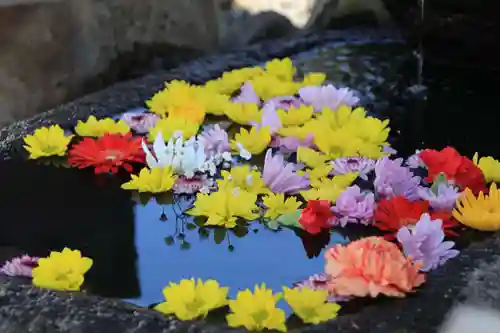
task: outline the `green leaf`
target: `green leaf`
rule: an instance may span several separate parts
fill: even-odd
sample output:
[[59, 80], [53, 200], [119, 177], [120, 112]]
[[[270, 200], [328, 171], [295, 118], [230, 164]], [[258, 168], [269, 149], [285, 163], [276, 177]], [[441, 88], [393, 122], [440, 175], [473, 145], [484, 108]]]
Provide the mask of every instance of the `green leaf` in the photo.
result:
[[191, 248], [191, 244], [188, 242], [183, 242], [182, 244], [181, 242], [180, 249], [183, 250], [189, 250]]
[[172, 193], [170, 192], [164, 192], [166, 193], [162, 193], [155, 195], [155, 199], [158, 204], [161, 205], [167, 205], [171, 204], [173, 200]]
[[137, 203], [144, 206], [148, 204], [148, 202], [152, 199], [152, 195], [148, 193], [140, 193], [135, 191], [133, 192], [132, 193], [132, 200]]
[[236, 237], [241, 238], [247, 235], [249, 231], [247, 226], [240, 225], [231, 230], [232, 232]]
[[203, 240], [209, 238], [210, 232], [210, 230], [202, 227], [198, 229], [198, 233], [200, 240]]
[[277, 231], [278, 230], [280, 225], [278, 221], [276, 220], [269, 220], [266, 225], [267, 225], [268, 228], [274, 231]]
[[438, 189], [441, 184], [448, 184], [448, 180], [445, 175], [444, 173], [441, 173], [437, 176], [436, 176], [431, 187], [431, 191], [436, 195], [438, 194]]
[[193, 221], [195, 225], [196, 224], [199, 227], [203, 227], [205, 224], [207, 219], [205, 218], [207, 217], [199, 216], [195, 216]]
[[291, 213], [282, 215], [275, 220], [281, 225], [288, 227], [303, 229], [302, 225], [299, 222], [299, 221], [302, 211], [301, 209]]
[[165, 240], [165, 243], [169, 246], [173, 245], [175, 242], [174, 237], [172, 236], [167, 236], [169, 237], [165, 237], [164, 242]]
[[187, 223], [186, 225], [186, 229], [192, 231], [190, 230], [194, 230], [198, 227], [193, 223]]
[[222, 228], [218, 228], [214, 230], [214, 240], [216, 244], [221, 244], [224, 240], [226, 236], [227, 230]]

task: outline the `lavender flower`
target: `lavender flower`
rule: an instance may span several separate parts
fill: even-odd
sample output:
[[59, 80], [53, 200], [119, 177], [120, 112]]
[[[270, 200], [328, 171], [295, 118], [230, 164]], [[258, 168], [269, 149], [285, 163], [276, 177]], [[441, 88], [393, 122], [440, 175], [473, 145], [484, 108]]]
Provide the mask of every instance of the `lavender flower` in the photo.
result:
[[148, 133], [150, 129], [155, 126], [156, 123], [160, 118], [155, 114], [147, 112], [139, 113], [134, 111], [125, 113], [121, 116], [121, 120], [125, 121], [129, 125], [131, 129], [140, 134]]
[[23, 256], [14, 258], [10, 261], [6, 261], [0, 269], [0, 273], [10, 276], [15, 277], [13, 276], [24, 277], [32, 277], [32, 272], [33, 268], [37, 267], [38, 263], [38, 258], [25, 255]]
[[301, 140], [294, 136], [283, 137], [277, 135], [273, 136], [272, 140], [269, 147], [278, 148], [283, 153], [289, 153], [296, 152], [300, 146], [308, 147], [310, 148], [314, 146], [314, 137], [311, 133], [311, 135], [307, 136], [305, 140]]
[[213, 125], [215, 126], [207, 127], [199, 136], [199, 140], [204, 144], [206, 156], [213, 156], [217, 154], [222, 154], [231, 151], [231, 147], [229, 141], [228, 133], [217, 124]]
[[277, 109], [282, 109], [287, 110], [292, 107], [296, 108], [300, 107], [302, 101], [298, 98], [293, 96], [279, 96], [270, 99], [264, 104], [264, 108], [270, 103], [274, 104]]
[[373, 170], [374, 170], [376, 162], [375, 160], [366, 158], [358, 157], [344, 157], [342, 158], [337, 158], [331, 162], [333, 166], [332, 173], [333, 175], [337, 175], [344, 174], [352, 172], [359, 172], [359, 177], [365, 180], [367, 179], [367, 174]]
[[420, 261], [423, 265], [420, 270], [425, 272], [436, 268], [442, 265], [448, 260], [455, 257], [459, 254], [458, 250], [452, 249], [455, 244], [453, 241], [443, 241], [445, 236], [442, 227], [442, 221], [438, 219], [432, 221], [428, 213], [424, 213], [414, 227], [411, 229], [405, 226], [400, 229], [397, 234], [397, 238], [403, 248], [403, 253], [414, 262]]
[[282, 126], [281, 121], [276, 111], [276, 104], [273, 102], [269, 102], [262, 108], [262, 117], [260, 123], [255, 122], [251, 121], [251, 125], [259, 128], [263, 127], [268, 126], [271, 132], [274, 133], [279, 130]]
[[191, 178], [187, 178], [183, 176], [178, 177], [176, 182], [173, 187], [173, 192], [177, 194], [193, 194], [197, 192], [208, 193], [215, 188], [215, 183], [213, 179], [204, 174], [200, 175], [196, 175]]
[[299, 91], [299, 95], [304, 102], [309, 105], [313, 105], [316, 112], [321, 112], [325, 107], [335, 111], [342, 105], [353, 106], [359, 102], [359, 98], [354, 95], [353, 91], [347, 88], [337, 88], [332, 85], [328, 85], [324, 86], [314, 86], [301, 88]]
[[421, 167], [425, 167], [425, 166], [419, 155], [422, 150], [416, 150], [414, 154], [408, 157], [405, 162], [405, 165], [409, 167], [409, 168], [416, 169]]
[[[299, 289], [306, 288], [314, 290], [327, 290], [329, 280], [329, 276], [325, 273], [318, 273], [320, 274], [315, 274], [311, 276], [306, 279], [296, 283], [292, 286]], [[343, 296], [336, 295], [330, 292], [327, 301], [332, 303], [348, 301], [351, 298]]]
[[341, 193], [339, 197], [337, 198], [335, 206], [332, 207], [332, 211], [340, 218], [335, 219], [335, 224], [339, 224], [343, 227], [345, 227], [347, 223], [360, 223], [366, 225], [368, 225], [373, 217], [375, 209], [375, 198], [373, 193], [362, 193], [360, 188], [356, 185], [349, 187]]
[[421, 178], [413, 175], [409, 168], [402, 166], [403, 159], [399, 158], [394, 160], [385, 157], [378, 161], [375, 166], [375, 172], [376, 176], [374, 182], [374, 186], [377, 193], [385, 197], [402, 195], [410, 200], [419, 200], [418, 190]]
[[434, 187], [434, 186], [430, 188], [426, 187], [419, 187], [418, 192], [421, 199], [429, 201], [431, 207], [436, 210], [442, 210], [451, 211], [455, 206], [457, 198], [460, 196], [460, 193], [456, 187], [450, 184], [441, 183]]
[[257, 95], [255, 91], [251, 82], [246, 82], [241, 86], [239, 95], [233, 98], [231, 102], [240, 103], [254, 103], [258, 105], [260, 105], [261, 101], [260, 97]]
[[286, 163], [283, 156], [279, 154], [272, 156], [272, 150], [268, 149], [265, 156], [265, 160], [262, 175], [265, 183], [273, 193], [294, 193], [309, 188], [310, 183], [307, 177], [298, 175], [295, 171], [297, 167], [292, 163]]

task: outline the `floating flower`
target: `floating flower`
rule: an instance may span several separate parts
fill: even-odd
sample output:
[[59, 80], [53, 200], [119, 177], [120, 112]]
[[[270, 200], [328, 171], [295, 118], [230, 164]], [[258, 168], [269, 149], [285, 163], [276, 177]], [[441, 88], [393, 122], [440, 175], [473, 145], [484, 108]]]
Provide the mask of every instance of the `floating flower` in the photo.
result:
[[56, 156], [63, 156], [66, 154], [67, 148], [73, 136], [64, 136], [64, 130], [58, 125], [53, 125], [49, 127], [43, 127], [36, 129], [32, 135], [27, 135], [24, 139], [25, 146], [23, 146], [30, 154], [29, 159], [36, 159], [41, 157]]
[[232, 102], [237, 103], [249, 103], [253, 104], [258, 105], [261, 103], [260, 97], [256, 94], [251, 82], [246, 82], [240, 87], [240, 92], [237, 96], [232, 99]]
[[237, 150], [236, 144], [238, 143], [242, 145], [247, 151], [253, 155], [258, 155], [262, 153], [266, 149], [269, 144], [271, 140], [271, 136], [269, 128], [265, 127], [258, 129], [256, 127], [252, 127], [249, 131], [244, 128], [241, 128], [239, 133], [236, 134], [234, 140], [232, 140], [233, 149]]
[[453, 147], [447, 147], [439, 151], [431, 149], [427, 149], [419, 153], [420, 158], [427, 168], [428, 170], [428, 176], [426, 180], [431, 182], [442, 173], [447, 177], [447, 179], [452, 181], [463, 189], [468, 188], [475, 194], [478, 194], [480, 191], [487, 192], [485, 185], [485, 179], [482, 171], [472, 161], [465, 157], [460, 155]]
[[291, 59], [289, 58], [285, 58], [281, 59], [274, 59], [266, 62], [265, 67], [266, 73], [275, 77], [283, 81], [292, 81], [294, 76], [296, 72], [296, 68], [295, 68]]
[[140, 134], [148, 133], [150, 129], [154, 127], [160, 118], [155, 114], [146, 112], [142, 113], [132, 112], [127, 112], [121, 116], [121, 120], [127, 123], [130, 128], [136, 132]]
[[139, 192], [156, 193], [160, 193], [167, 192], [171, 190], [174, 184], [176, 179], [171, 168], [167, 166], [163, 167], [164, 168], [156, 167], [151, 169], [147, 168], [143, 168], [140, 172], [138, 176], [134, 175], [130, 175], [132, 179], [128, 182], [124, 184], [120, 187], [126, 190], [135, 190]]
[[362, 193], [360, 188], [356, 185], [349, 187], [339, 195], [332, 210], [338, 218], [334, 221], [344, 227], [350, 222], [359, 223], [366, 225], [370, 224], [374, 214], [375, 208], [375, 198], [373, 192]]
[[286, 153], [296, 152], [299, 147], [312, 147], [314, 144], [314, 136], [311, 134], [303, 140], [293, 136], [282, 137], [277, 135], [273, 136], [272, 140], [268, 146], [275, 148], [279, 148], [281, 152]]
[[342, 158], [337, 158], [331, 162], [333, 166], [332, 171], [332, 175], [340, 175], [348, 173], [355, 172], [359, 173], [359, 177], [366, 180], [368, 173], [375, 169], [376, 160], [366, 158], [358, 157], [344, 157]]
[[206, 154], [210, 156], [214, 156], [218, 154], [222, 154], [231, 151], [231, 146], [229, 142], [228, 134], [225, 130], [221, 128], [219, 124], [215, 124], [215, 125], [204, 130], [199, 136], [199, 141], [203, 142], [205, 149]]
[[133, 138], [130, 133], [126, 135], [114, 134], [106, 134], [102, 137], [98, 139], [89, 138], [85, 138], [79, 143], [74, 145], [70, 151], [68, 161], [71, 166], [80, 168], [94, 167], [96, 174], [109, 172], [116, 173], [121, 166], [129, 172], [133, 172], [130, 163], [145, 163], [145, 158], [144, 153], [141, 148], [141, 138], [137, 137]]
[[425, 275], [419, 273], [422, 264], [414, 264], [402, 254], [396, 244], [387, 241], [380, 237], [368, 237], [352, 242], [347, 245], [337, 245], [327, 250], [325, 254], [326, 263], [325, 272], [331, 277], [327, 287], [331, 292], [343, 296], [352, 296], [363, 297], [368, 296], [375, 297], [381, 294], [392, 297], [404, 297], [408, 293], [425, 282]]
[[455, 206], [456, 201], [461, 194], [456, 187], [450, 184], [445, 183], [441, 183], [436, 186], [433, 185], [431, 188], [423, 187], [419, 187], [418, 192], [420, 198], [429, 202], [431, 207], [436, 210], [451, 211]]
[[[393, 232], [396, 233], [401, 227], [408, 226], [413, 227], [420, 218], [422, 214], [429, 212], [429, 201], [410, 201], [406, 198], [402, 196], [395, 196], [388, 199], [382, 200], [378, 202], [374, 217], [375, 223], [373, 225], [383, 231]], [[454, 222], [449, 219], [450, 215], [448, 212], [442, 212], [438, 211], [430, 214], [433, 219], [439, 219], [443, 221], [443, 229], [446, 234], [452, 235], [456, 234], [452, 230], [448, 229], [457, 226]], [[387, 238], [392, 238], [394, 235], [388, 235]]]
[[33, 283], [36, 287], [60, 290], [73, 291], [78, 291], [83, 283], [84, 281], [84, 275], [91, 267], [93, 263], [92, 259], [82, 256], [80, 251], [65, 248], [60, 252], [52, 251], [49, 257], [38, 259], [38, 266], [32, 270], [33, 279]]
[[442, 227], [442, 220], [432, 220], [428, 213], [424, 213], [414, 227], [410, 228], [405, 226], [400, 229], [397, 234], [397, 238], [401, 245], [406, 256], [414, 262], [421, 262], [422, 266], [420, 270], [426, 272], [436, 268], [444, 264], [448, 260], [457, 256], [460, 251], [452, 249], [455, 244], [453, 241], [444, 241], [445, 236]]
[[277, 109], [277, 114], [283, 126], [299, 126], [304, 124], [311, 119], [314, 111], [313, 106], [301, 105], [299, 106], [292, 106], [286, 110], [282, 109]]
[[223, 170], [221, 173], [223, 179], [217, 181], [219, 188], [224, 188], [229, 187], [240, 188], [243, 190], [257, 194], [265, 194], [269, 192], [264, 181], [261, 176], [261, 174], [258, 170], [250, 168], [250, 166], [246, 165], [240, 165], [234, 167], [229, 171]]
[[316, 181], [313, 181], [314, 177], [311, 177], [311, 184], [313, 187], [312, 189], [300, 192], [303, 198], [307, 200], [314, 200], [318, 199], [323, 200], [327, 200], [333, 203], [337, 200], [338, 196], [358, 177], [358, 173], [348, 173], [350, 174], [339, 175], [332, 178], [322, 178]]
[[405, 164], [407, 166], [410, 168], [415, 169], [423, 167], [425, 167], [425, 165], [420, 158], [420, 152], [423, 150], [419, 150], [417, 149], [414, 154], [413, 154], [406, 159]]
[[223, 73], [221, 77], [213, 80], [208, 81], [203, 87], [208, 90], [224, 94], [231, 95], [237, 91], [242, 85], [242, 84], [256, 76], [262, 75], [264, 72], [264, 68], [257, 66], [253, 67], [249, 67], [228, 71]]
[[270, 103], [274, 104], [277, 109], [285, 110], [289, 110], [291, 108], [299, 108], [302, 103], [302, 102], [299, 98], [292, 96], [278, 96], [268, 100], [264, 105], [265, 108], [267, 106], [266, 105]]
[[291, 289], [284, 287], [283, 290], [285, 300], [290, 306], [294, 312], [304, 323], [317, 324], [336, 318], [337, 314], [341, 307], [335, 303], [329, 303], [327, 302], [329, 294], [327, 290], [315, 290], [306, 288], [296, 289]]
[[384, 197], [388, 197], [401, 195], [411, 200], [415, 200], [419, 199], [418, 191], [421, 180], [419, 176], [414, 176], [410, 169], [403, 166], [402, 167], [403, 159], [390, 160], [389, 158], [385, 157], [377, 162], [375, 166], [375, 174], [374, 187], [376, 192]]
[[306, 147], [298, 147], [296, 157], [298, 162], [303, 163], [310, 168], [316, 168], [324, 165], [329, 160], [327, 156], [313, 149]]
[[479, 158], [478, 154], [475, 152], [473, 159], [474, 164], [480, 168], [483, 173], [485, 177], [486, 182], [490, 183], [491, 182], [500, 182], [500, 161], [497, 160], [490, 156], [484, 157]]
[[316, 112], [321, 112], [325, 107], [335, 111], [342, 105], [353, 106], [359, 102], [359, 98], [355, 96], [352, 90], [345, 88], [337, 88], [332, 85], [325, 85], [327, 86], [304, 87], [299, 90], [299, 96], [306, 104], [313, 105]]
[[80, 121], [76, 124], [75, 130], [78, 135], [86, 137], [101, 137], [107, 134], [120, 134], [124, 135], [130, 132], [130, 127], [124, 120], [120, 120], [116, 122], [113, 119], [109, 118], [98, 120], [95, 118], [97, 117], [90, 115], [86, 122]]
[[298, 210], [302, 202], [298, 202], [296, 198], [294, 197], [285, 198], [284, 194], [280, 193], [274, 194], [274, 193], [263, 197], [263, 203], [267, 208], [264, 218], [275, 219], [282, 215], [292, 213]]
[[32, 270], [38, 266], [38, 258], [25, 255], [23, 256], [14, 258], [10, 261], [6, 261], [0, 268], [0, 273], [8, 276], [15, 277], [32, 277]]
[[453, 217], [461, 223], [471, 228], [484, 231], [495, 231], [500, 230], [500, 191], [495, 183], [492, 183], [489, 190], [489, 196], [480, 191], [479, 196], [475, 197], [470, 189], [466, 188], [463, 195], [457, 201], [457, 206], [453, 213]]
[[198, 132], [199, 128], [199, 124], [182, 117], [169, 116], [168, 118], [162, 119], [158, 121], [154, 127], [150, 129], [149, 134], [149, 141], [153, 141], [158, 135], [158, 133], [162, 133], [162, 136], [165, 141], [168, 141], [173, 138], [179, 137], [179, 133], [186, 140], [194, 136]]
[[272, 75], [265, 74], [260, 76], [254, 77], [251, 81], [254, 87], [255, 91], [262, 100], [267, 101], [274, 97], [281, 96], [285, 96], [292, 95], [296, 94], [300, 87], [299, 83], [291, 81], [284, 81], [277, 77]]
[[235, 300], [229, 300], [229, 306], [232, 313], [226, 316], [229, 327], [240, 327], [242, 326], [251, 331], [260, 331], [264, 329], [275, 330], [286, 332], [285, 322], [286, 318], [284, 311], [276, 307], [276, 303], [281, 299], [282, 293], [273, 294], [272, 290], [267, 288], [264, 283], [260, 286], [256, 285], [253, 293], [248, 289], [243, 291], [239, 291]]
[[258, 105], [253, 103], [230, 103], [225, 106], [224, 113], [230, 120], [238, 124], [243, 125], [247, 125], [253, 122], [258, 122], [261, 118], [262, 114], [260, 110]]
[[282, 126], [281, 121], [276, 111], [276, 107], [273, 102], [269, 102], [265, 104], [264, 109], [262, 109], [260, 122], [249, 121], [251, 125], [257, 128], [268, 127], [271, 133], [274, 133], [279, 130]]
[[200, 175], [196, 175], [191, 178], [187, 178], [183, 176], [178, 177], [173, 187], [173, 192], [179, 194], [193, 194], [199, 192], [204, 193], [208, 193], [215, 187], [215, 182], [212, 178], [208, 178], [206, 174], [202, 174]]
[[266, 153], [263, 171], [263, 180], [264, 182], [270, 190], [276, 193], [296, 193], [309, 187], [309, 182], [307, 178], [296, 173], [296, 166], [292, 163], [286, 163], [283, 155], [278, 154], [272, 155], [272, 150], [268, 149]]
[[316, 234], [321, 233], [322, 229], [326, 229], [330, 228], [330, 220], [333, 216], [333, 215], [330, 209], [330, 202], [327, 200], [309, 200], [306, 207], [302, 210], [299, 222], [306, 231], [312, 234]]
[[319, 86], [323, 84], [326, 79], [326, 74], [321, 72], [312, 72], [305, 75], [302, 82], [301, 83], [301, 87], [314, 86]]
[[322, 273], [315, 274], [311, 276], [306, 279], [296, 283], [294, 283], [293, 287], [299, 289], [306, 288], [314, 290], [324, 290], [328, 292], [328, 296], [327, 301], [333, 303], [349, 300], [350, 297], [340, 296], [334, 294], [328, 291], [328, 282], [330, 279], [326, 273], [322, 272]]
[[232, 228], [236, 227], [238, 217], [242, 218], [249, 221], [257, 219], [260, 216], [255, 212], [259, 210], [256, 205], [257, 195], [254, 193], [248, 192], [238, 188], [226, 187], [210, 194], [198, 193], [192, 209], [185, 213], [195, 216], [205, 216], [209, 218], [204, 224], [208, 226], [221, 226], [227, 228]]
[[194, 278], [181, 280], [178, 284], [172, 282], [162, 290], [166, 301], [155, 306], [155, 310], [167, 314], [173, 314], [181, 320], [190, 320], [201, 317], [205, 317], [209, 311], [220, 308], [228, 304], [227, 294], [229, 288], [220, 286], [218, 282], [214, 280], [203, 281], [199, 279], [195, 282]]

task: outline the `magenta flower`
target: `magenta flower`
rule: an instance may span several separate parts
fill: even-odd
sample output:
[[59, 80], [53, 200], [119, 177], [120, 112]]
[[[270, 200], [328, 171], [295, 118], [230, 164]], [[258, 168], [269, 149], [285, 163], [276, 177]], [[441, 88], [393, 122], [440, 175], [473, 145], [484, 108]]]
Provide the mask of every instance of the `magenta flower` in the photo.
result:
[[410, 200], [419, 200], [418, 190], [421, 179], [420, 177], [414, 175], [409, 168], [402, 166], [403, 159], [399, 158], [394, 160], [384, 157], [375, 164], [375, 172], [376, 176], [374, 182], [374, 187], [376, 192], [384, 197], [397, 196], [404, 196]]
[[10, 261], [6, 261], [0, 269], [0, 273], [4, 274], [8, 276], [16, 277], [32, 277], [32, 269], [38, 266], [38, 258], [25, 255], [23, 256], [14, 258]]
[[376, 162], [375, 160], [366, 158], [358, 157], [344, 157], [342, 158], [337, 158], [331, 162], [333, 166], [332, 173], [334, 175], [338, 175], [345, 174], [351, 172], [359, 172], [359, 177], [366, 180], [367, 178], [367, 174], [373, 170], [374, 170]]
[[282, 127], [281, 121], [276, 111], [276, 106], [274, 102], [269, 102], [265, 104], [262, 110], [262, 116], [260, 124], [252, 121], [251, 120], [251, 125], [259, 128], [267, 126], [270, 129], [271, 133], [274, 133]]
[[140, 113], [136, 112], [127, 112], [122, 115], [120, 119], [127, 123], [131, 129], [140, 134], [143, 134], [149, 132], [150, 128], [155, 127], [156, 123], [160, 118], [155, 114], [147, 112]]
[[457, 249], [452, 249], [455, 244], [453, 241], [444, 241], [445, 236], [442, 227], [442, 221], [438, 219], [432, 221], [428, 213], [424, 213], [413, 228], [403, 227], [397, 232], [397, 238], [401, 245], [406, 256], [414, 262], [420, 261], [423, 265], [421, 271], [428, 271], [436, 268], [442, 265], [448, 260], [455, 257], [460, 253]]
[[360, 223], [366, 225], [370, 224], [375, 210], [375, 198], [373, 192], [362, 193], [360, 188], [356, 185], [349, 187], [340, 194], [336, 201], [335, 206], [332, 207], [332, 211], [336, 214], [337, 218], [334, 221], [334, 225], [339, 224], [343, 227], [345, 227], [347, 223]]
[[213, 179], [204, 174], [200, 175], [196, 175], [191, 178], [187, 178], [183, 176], [178, 177], [173, 187], [173, 192], [177, 194], [193, 194], [199, 192], [208, 193], [215, 188], [215, 183]]
[[279, 97], [274, 97], [270, 99], [264, 104], [264, 108], [265, 108], [267, 104], [271, 103], [274, 104], [277, 109], [282, 109], [287, 110], [291, 107], [298, 108], [302, 103], [300, 99], [296, 97], [292, 96], [277, 96]]
[[461, 194], [456, 187], [450, 184], [442, 183], [437, 185], [437, 188], [431, 187], [432, 188], [424, 187], [419, 187], [418, 192], [421, 199], [429, 201], [431, 207], [436, 210], [443, 210], [450, 211], [454, 209], [457, 199]]
[[[296, 283], [292, 286], [299, 289], [304, 288], [315, 290], [328, 290], [327, 285], [329, 280], [329, 276], [325, 273], [318, 273], [320, 274], [315, 274], [311, 276], [306, 279]], [[343, 296], [336, 295], [330, 292], [329, 293], [328, 302], [334, 302], [332, 303], [348, 301], [351, 298]]]
[[296, 193], [302, 190], [309, 188], [310, 184], [308, 178], [297, 174], [296, 171], [296, 167], [294, 163], [286, 163], [282, 154], [277, 153], [273, 157], [271, 149], [268, 149], [265, 156], [265, 160], [262, 174], [265, 184], [275, 193]]
[[240, 93], [235, 97], [232, 100], [232, 102], [239, 103], [255, 103], [260, 105], [261, 101], [260, 97], [257, 95], [255, 91], [251, 82], [247, 82], [242, 85], [240, 89]]
[[332, 85], [328, 85], [324, 86], [313, 86], [301, 88], [299, 91], [299, 96], [306, 104], [313, 105], [316, 112], [320, 112], [325, 108], [329, 108], [334, 111], [338, 109], [341, 105], [354, 106], [359, 102], [359, 98], [348, 88], [337, 88]]
[[205, 152], [208, 156], [212, 156], [226, 152], [231, 151], [231, 146], [229, 140], [228, 133], [217, 124], [213, 126], [207, 127], [199, 136], [199, 140], [202, 141], [205, 147]]

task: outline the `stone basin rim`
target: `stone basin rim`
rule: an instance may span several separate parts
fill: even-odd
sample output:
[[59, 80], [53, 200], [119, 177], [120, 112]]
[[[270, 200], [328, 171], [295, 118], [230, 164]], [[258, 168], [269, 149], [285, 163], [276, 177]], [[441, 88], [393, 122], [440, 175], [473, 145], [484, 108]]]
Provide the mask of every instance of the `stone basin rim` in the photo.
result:
[[[121, 301], [77, 293], [66, 293], [36, 289], [19, 278], [0, 277], [0, 331], [6, 333], [29, 332], [66, 332], [71, 331], [99, 333], [118, 332], [201, 332], [243, 332], [244, 330], [213, 326], [202, 321], [180, 322], [172, 318], [166, 318], [152, 310], [142, 309]], [[164, 81], [175, 79], [185, 79], [193, 82], [200, 83], [216, 76], [226, 69], [254, 65], [275, 57], [290, 56], [345, 37], [345, 33], [332, 31], [321, 34], [308, 34], [291, 41], [285, 39], [263, 43], [217, 56], [212, 56], [193, 61], [172, 70], [155, 72], [138, 79], [116, 84], [106, 89], [55, 108], [32, 118], [12, 124], [0, 130], [0, 151], [5, 156], [9, 155], [15, 143], [19, 143], [23, 136], [37, 127], [54, 123], [69, 125], [92, 114], [98, 116], [113, 115], [139, 105], [161, 87]], [[404, 300], [389, 300], [365, 307], [359, 313], [342, 316], [335, 321], [294, 330], [298, 332], [412, 332], [416, 333], [434, 331], [438, 327], [451, 305], [456, 301], [477, 299], [481, 288], [473, 288], [470, 283], [479, 274], [486, 271], [489, 263], [499, 263], [500, 247], [500, 235], [494, 235], [465, 249], [459, 257], [429, 274], [428, 281], [416, 295]], [[349, 34], [354, 38], [370, 38], [398, 40], [399, 35], [389, 32], [360, 30]]]

